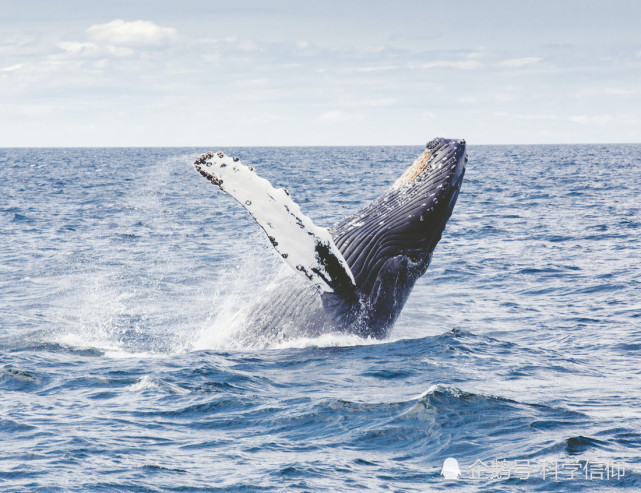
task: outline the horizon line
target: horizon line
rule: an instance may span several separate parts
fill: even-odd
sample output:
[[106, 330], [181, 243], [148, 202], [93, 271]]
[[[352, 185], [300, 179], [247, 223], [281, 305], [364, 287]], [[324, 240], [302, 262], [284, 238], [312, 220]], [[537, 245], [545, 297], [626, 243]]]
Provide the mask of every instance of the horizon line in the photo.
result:
[[[292, 144], [280, 145], [276, 144], [260, 145], [216, 144], [218, 145], [105, 145], [57, 145], [53, 146], [45, 145], [40, 145], [0, 146], [0, 149], [159, 149], [182, 148], [226, 148], [285, 148], [308, 147], [413, 147], [422, 146], [426, 144]], [[467, 145], [475, 147], [490, 146], [542, 146], [565, 145], [641, 145], [641, 142], [576, 142], [554, 143], [487, 143], [475, 144], [467, 141]]]

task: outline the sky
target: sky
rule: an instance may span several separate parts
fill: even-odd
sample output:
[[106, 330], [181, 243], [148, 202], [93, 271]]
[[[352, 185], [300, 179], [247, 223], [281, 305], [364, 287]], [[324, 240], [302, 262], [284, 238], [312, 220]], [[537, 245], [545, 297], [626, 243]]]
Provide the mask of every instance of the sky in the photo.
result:
[[56, 1], [0, 0], [0, 147], [45, 146], [207, 146], [372, 145], [420, 145], [434, 137], [465, 138], [469, 144], [600, 143], [641, 142], [641, 2], [634, 0], [377, 1], [187, 0]]

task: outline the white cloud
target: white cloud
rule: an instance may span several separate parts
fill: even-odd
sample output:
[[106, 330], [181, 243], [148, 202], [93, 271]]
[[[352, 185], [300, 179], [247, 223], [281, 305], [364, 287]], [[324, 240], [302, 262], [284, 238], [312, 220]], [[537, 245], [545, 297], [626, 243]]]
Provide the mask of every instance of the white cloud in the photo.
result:
[[59, 42], [58, 47], [65, 51], [70, 56], [82, 58], [91, 58], [104, 56], [106, 55], [120, 57], [130, 55], [134, 53], [132, 49], [122, 46], [118, 47], [114, 46], [99, 46], [90, 42], [78, 42], [68, 41], [66, 42]]
[[426, 63], [421, 66], [425, 69], [442, 68], [449, 68], [463, 70], [471, 70], [480, 68], [482, 66], [481, 63], [475, 60], [462, 60], [460, 61], [442, 61]]
[[382, 98], [378, 99], [373, 99], [360, 102], [354, 105], [365, 106], [379, 107], [382, 106], [391, 106], [397, 103], [399, 101], [395, 98]]
[[604, 88], [603, 92], [610, 95], [620, 96], [625, 97], [641, 95], [641, 89], [637, 88]]
[[258, 43], [252, 40], [245, 40], [238, 43], [238, 48], [243, 51], [248, 52], [256, 51], [260, 49]]
[[535, 64], [541, 61], [542, 59], [538, 57], [526, 57], [522, 58], [510, 59], [499, 63], [499, 65], [509, 67], [520, 67]]
[[136, 49], [152, 48], [162, 46], [176, 37], [176, 29], [158, 26], [152, 22], [143, 20], [128, 22], [121, 19], [117, 19], [108, 23], [93, 25], [86, 30], [88, 40], [76, 41], [61, 41], [56, 45], [65, 53], [49, 56], [49, 61], [57, 62], [74, 59], [82, 59], [120, 57], [132, 56]]
[[7, 67], [1, 68], [0, 67], [0, 72], [11, 72], [19, 70], [25, 66], [26, 65], [22, 63], [18, 63]]
[[384, 66], [370, 66], [362, 67], [351, 69], [346, 69], [345, 72], [356, 72], [365, 73], [378, 72], [395, 70], [399, 67], [391, 65]]
[[334, 110], [335, 111], [328, 111], [324, 113], [319, 116], [319, 120], [322, 122], [331, 123], [343, 122], [353, 120], [357, 120], [362, 119], [362, 115], [356, 115]]
[[581, 115], [571, 116], [567, 119], [572, 122], [587, 125], [604, 125], [612, 121], [612, 116], [607, 114], [602, 115], [597, 115], [591, 116]]
[[456, 98], [457, 102], [464, 104], [469, 104], [476, 103], [477, 99], [476, 97], [472, 96], [461, 96]]
[[28, 36], [22, 35], [17, 35], [19, 36], [14, 36], [0, 40], [0, 53], [15, 54], [22, 51], [27, 50], [34, 45], [34, 38]]
[[486, 51], [484, 47], [480, 47], [472, 50], [466, 53], [465, 56], [468, 59], [477, 59], [482, 58], [486, 56]]
[[235, 84], [240, 87], [264, 87], [269, 85], [271, 81], [267, 78], [257, 78], [253, 79], [239, 80]]
[[558, 120], [559, 116], [555, 114], [515, 114], [504, 112], [494, 112], [493, 114], [494, 116], [511, 118], [515, 119], [531, 121], [544, 120]]
[[159, 26], [150, 21], [138, 20], [129, 22], [122, 19], [117, 19], [107, 23], [93, 25], [86, 30], [90, 39], [96, 43], [114, 46], [156, 46], [165, 44], [173, 39], [178, 35], [174, 28]]
[[347, 103], [343, 106], [356, 107], [376, 107], [391, 106], [399, 102], [396, 98], [380, 98], [378, 99], [370, 99], [366, 100], [354, 101]]
[[58, 43], [58, 47], [70, 54], [80, 54], [94, 51], [98, 49], [97, 45], [87, 42], [77, 42], [69, 41], [67, 42], [62, 42]]

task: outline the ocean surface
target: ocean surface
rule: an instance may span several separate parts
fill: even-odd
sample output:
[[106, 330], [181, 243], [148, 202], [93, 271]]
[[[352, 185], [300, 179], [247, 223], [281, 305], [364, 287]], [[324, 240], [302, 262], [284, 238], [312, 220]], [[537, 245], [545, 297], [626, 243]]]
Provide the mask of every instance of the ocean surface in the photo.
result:
[[[0, 491], [457, 491], [639, 491], [641, 487], [641, 145], [471, 146], [463, 189], [427, 274], [419, 280], [390, 336], [383, 341], [333, 334], [252, 350], [235, 346], [230, 321], [284, 266], [247, 212], [194, 171], [193, 159], [210, 148], [0, 149]], [[420, 147], [353, 147], [223, 148], [290, 193], [315, 223], [328, 226], [379, 196], [422, 151]], [[447, 458], [457, 459], [458, 479], [445, 479], [440, 470]]]

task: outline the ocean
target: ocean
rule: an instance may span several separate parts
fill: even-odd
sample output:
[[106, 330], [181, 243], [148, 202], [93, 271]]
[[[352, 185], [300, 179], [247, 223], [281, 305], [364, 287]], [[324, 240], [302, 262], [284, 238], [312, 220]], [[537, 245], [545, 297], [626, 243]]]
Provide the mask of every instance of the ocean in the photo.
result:
[[[0, 149], [0, 491], [121, 491], [125, 492], [214, 491], [577, 491], [641, 490], [641, 145], [471, 146], [462, 192], [426, 275], [418, 281], [397, 323], [384, 341], [337, 334], [294, 340], [261, 349], [234, 346], [231, 319], [284, 267], [266, 237], [244, 209], [194, 171], [193, 162], [201, 152], [221, 150], [238, 157], [276, 185], [284, 186], [314, 223], [328, 226], [379, 196], [421, 152], [422, 147], [115, 148]], [[446, 458], [457, 462], [442, 470]]]

